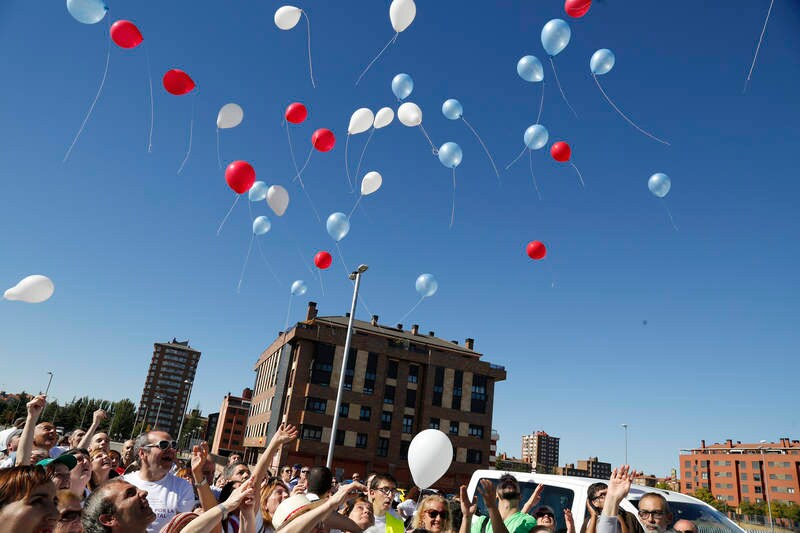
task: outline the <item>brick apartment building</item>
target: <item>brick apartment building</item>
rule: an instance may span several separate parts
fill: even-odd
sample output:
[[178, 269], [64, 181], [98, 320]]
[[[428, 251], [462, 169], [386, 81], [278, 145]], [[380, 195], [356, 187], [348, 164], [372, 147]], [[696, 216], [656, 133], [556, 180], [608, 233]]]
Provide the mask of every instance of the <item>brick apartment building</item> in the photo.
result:
[[544, 473], [554, 473], [559, 461], [559, 446], [560, 438], [552, 436], [543, 431], [537, 431], [529, 435], [522, 435], [522, 459], [531, 463], [533, 472]]
[[611, 467], [610, 463], [602, 462], [596, 457], [591, 457], [587, 460], [579, 460], [576, 467], [574, 463], [569, 463], [562, 467], [557, 467], [554, 472], [559, 475], [585, 477], [599, 479], [610, 479]]
[[681, 479], [681, 492], [692, 495], [698, 488], [707, 488], [719, 500], [723, 501], [732, 507], [738, 507], [741, 502], [759, 503], [765, 501], [767, 492], [772, 502], [781, 501], [800, 505], [800, 441], [782, 437], [778, 443], [765, 443], [745, 444], [728, 440], [724, 443], [708, 445], [702, 440], [700, 448], [685, 450], [679, 456]]
[[235, 452], [244, 453], [244, 435], [250, 410], [253, 390], [245, 387], [240, 398], [228, 393], [224, 398], [216, 422], [211, 449], [211, 453], [227, 456]]
[[[407, 462], [408, 447], [415, 433], [428, 428], [439, 429], [449, 435], [454, 449], [454, 460], [449, 472], [436, 486], [452, 491], [467, 481], [475, 469], [488, 467], [492, 455], [491, 440], [494, 384], [506, 378], [505, 368], [481, 360], [481, 354], [474, 350], [474, 341], [469, 339], [462, 345], [437, 338], [433, 332], [421, 333], [416, 325], [405, 331], [400, 323], [395, 327], [379, 325], [377, 315], [369, 322], [355, 320], [351, 348], [345, 375], [345, 385], [334, 454], [334, 473], [341, 478], [358, 471], [363, 477], [370, 471], [392, 472], [402, 487], [412, 484]], [[306, 320], [284, 332], [261, 354], [255, 366], [256, 376], [252, 406], [245, 436], [246, 460], [254, 461], [282, 420], [297, 425], [301, 434], [298, 440], [285, 447], [276, 463], [319, 465], [325, 464], [331, 434], [332, 420], [343, 357], [348, 316], [318, 317], [315, 302], [309, 302]]]

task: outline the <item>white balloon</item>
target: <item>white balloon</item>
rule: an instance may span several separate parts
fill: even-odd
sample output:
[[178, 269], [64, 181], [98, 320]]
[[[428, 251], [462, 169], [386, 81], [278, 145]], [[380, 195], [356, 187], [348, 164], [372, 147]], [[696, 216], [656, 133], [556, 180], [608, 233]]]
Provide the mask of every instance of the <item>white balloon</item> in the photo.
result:
[[380, 129], [389, 125], [393, 121], [394, 117], [394, 112], [391, 108], [387, 107], [383, 107], [376, 113], [373, 125], [373, 128]]
[[375, 192], [381, 187], [382, 183], [382, 178], [381, 174], [376, 171], [371, 171], [366, 174], [362, 180], [361, 185], [361, 194], [366, 196]]
[[277, 216], [282, 216], [288, 207], [289, 203], [289, 195], [287, 190], [283, 187], [279, 185], [271, 185], [267, 191], [266, 200], [269, 206]]
[[420, 125], [422, 121], [422, 112], [418, 105], [412, 102], [405, 102], [398, 107], [397, 116], [399, 121], [405, 126], [412, 127]]
[[23, 279], [13, 287], [5, 291], [4, 298], [8, 300], [22, 301], [29, 303], [40, 303], [49, 299], [52, 295], [54, 291], [54, 284], [48, 277], [41, 275], [31, 275]]
[[417, 434], [410, 443], [408, 451], [408, 463], [415, 485], [422, 489], [428, 488], [439, 480], [448, 470], [451, 464], [453, 453], [452, 443], [447, 435], [437, 429], [427, 429]]
[[393, 29], [399, 33], [404, 31], [413, 21], [416, 15], [416, 6], [413, 0], [392, 0], [389, 11], [390, 19]]
[[374, 119], [373, 112], [367, 108], [359, 108], [352, 114], [347, 131], [350, 134], [358, 134], [366, 131], [372, 126]]
[[282, 30], [289, 30], [295, 27], [299, 21], [302, 13], [301, 9], [295, 6], [285, 5], [276, 10], [274, 17], [275, 26]]
[[221, 129], [227, 129], [236, 127], [243, 121], [243, 110], [237, 103], [228, 103], [223, 106], [218, 113], [217, 122], [217, 127]]

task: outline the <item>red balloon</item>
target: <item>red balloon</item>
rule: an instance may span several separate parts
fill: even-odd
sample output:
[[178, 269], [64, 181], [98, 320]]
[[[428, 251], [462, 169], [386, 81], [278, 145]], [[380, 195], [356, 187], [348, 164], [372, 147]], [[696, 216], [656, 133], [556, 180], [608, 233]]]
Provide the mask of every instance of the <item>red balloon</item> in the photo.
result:
[[256, 174], [254, 169], [248, 162], [239, 160], [230, 163], [226, 169], [225, 176], [226, 181], [230, 188], [234, 190], [237, 194], [242, 194], [249, 191], [256, 179]]
[[584, 16], [588, 11], [591, 6], [591, 0], [566, 0], [564, 5], [565, 11], [570, 17], [576, 18], [580, 18]]
[[312, 135], [311, 141], [314, 148], [321, 152], [327, 152], [333, 149], [335, 142], [335, 137], [332, 131], [328, 129], [322, 128], [315, 131]]
[[295, 124], [301, 123], [306, 120], [308, 114], [307, 109], [304, 105], [298, 102], [290, 104], [286, 109], [285, 114], [285, 119], [289, 122]]
[[137, 27], [131, 22], [127, 20], [118, 20], [111, 25], [110, 34], [113, 41], [119, 46], [126, 49], [134, 48], [143, 42], [143, 36]]
[[165, 88], [170, 94], [177, 95], [184, 95], [192, 91], [195, 87], [195, 83], [190, 76], [183, 71], [178, 69], [173, 69], [166, 72], [162, 80]]
[[527, 254], [530, 258], [535, 260], [539, 260], [543, 259], [546, 255], [547, 251], [545, 245], [539, 241], [531, 241], [527, 246], [526, 250]]
[[566, 142], [560, 141], [555, 143], [551, 147], [551, 155], [556, 161], [561, 162], [566, 162], [570, 160], [571, 154], [571, 150], [569, 145]]
[[320, 269], [324, 270], [330, 267], [332, 263], [332, 258], [331, 254], [326, 251], [320, 251], [315, 255], [314, 260], [315, 265]]

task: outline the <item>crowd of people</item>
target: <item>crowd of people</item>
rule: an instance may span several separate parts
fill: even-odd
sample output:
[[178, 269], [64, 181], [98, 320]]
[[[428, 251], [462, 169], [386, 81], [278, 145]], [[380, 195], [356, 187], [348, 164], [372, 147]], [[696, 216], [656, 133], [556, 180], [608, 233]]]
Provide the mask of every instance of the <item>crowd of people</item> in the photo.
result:
[[[29, 533], [142, 533], [146, 532], [295, 533], [564, 533], [564, 528], [556, 532], [556, 510], [540, 503], [545, 486], [540, 483], [524, 503], [517, 478], [506, 474], [496, 482], [482, 478], [471, 500], [464, 485], [456, 496], [447, 497], [435, 491], [411, 488], [401, 502], [396, 479], [388, 473], [370, 474], [363, 485], [357, 472], [346, 482], [339, 482], [325, 466], [284, 465], [273, 474], [268, 470], [280, 448], [299, 436], [294, 425], [281, 424], [253, 468], [234, 453], [221, 470], [210, 458], [207, 443], [194, 446], [188, 464], [177, 459], [177, 443], [164, 431], [152, 430], [124, 443], [121, 454], [110, 449], [110, 436], [97, 430], [106, 415], [101, 409], [95, 412], [88, 430], [77, 429], [62, 437], [51, 423], [38, 421], [47, 400], [39, 395], [27, 404], [27, 416], [0, 433], [0, 532]], [[655, 492], [646, 494], [639, 502], [638, 518], [620, 508], [636, 474], [627, 465], [615, 470], [608, 483], [595, 483], [588, 488], [586, 517], [579, 533], [698, 533], [696, 526], [685, 519], [673, 523], [667, 499]], [[561, 509], [567, 533], [577, 533], [570, 509]], [[478, 515], [478, 497], [482, 500], [485, 515]]]

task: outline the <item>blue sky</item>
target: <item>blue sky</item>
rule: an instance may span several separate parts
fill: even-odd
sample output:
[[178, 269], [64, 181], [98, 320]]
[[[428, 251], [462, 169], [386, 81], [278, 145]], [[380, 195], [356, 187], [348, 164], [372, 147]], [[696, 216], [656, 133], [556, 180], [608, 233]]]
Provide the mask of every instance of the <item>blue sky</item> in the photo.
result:
[[[741, 92], [769, 1], [727, 3], [597, 1], [585, 18], [571, 21], [572, 42], [555, 60], [562, 85], [579, 118], [573, 117], [559, 96], [548, 64], [543, 120], [554, 140], [567, 140], [587, 185], [582, 191], [571, 167], [553, 162], [545, 149], [533, 155], [542, 201], [535, 196], [525, 159], [496, 180], [481, 147], [463, 123], [447, 121], [439, 111], [445, 98], [458, 98], [501, 168], [521, 151], [523, 130], [535, 121], [541, 86], [522, 82], [514, 67], [523, 54], [545, 57], [538, 34], [544, 22], [565, 15], [559, 0], [477, 2], [419, 1], [417, 19], [355, 88], [356, 76], [391, 36], [387, 1], [312, 2], [303, 6], [311, 18], [316, 90], [309, 84], [304, 22], [284, 33], [271, 22], [277, 2], [110, 2], [110, 17], [134, 20], [144, 34], [155, 86], [154, 152], [146, 152], [149, 112], [145, 51], [113, 49], [105, 91], [68, 162], [61, 161], [98, 86], [105, 58], [107, 21], [89, 27], [72, 20], [61, 2], [49, 6], [15, 0], [0, 5], [0, 155], [4, 171], [0, 186], [0, 279], [5, 289], [32, 272], [49, 275], [57, 285], [53, 299], [39, 306], [0, 301], [0, 353], [6, 364], [0, 383], [9, 390], [44, 388], [48, 369], [56, 372], [51, 396], [63, 401], [75, 395], [139, 399], [154, 342], [188, 338], [203, 354], [191, 403], [214, 412], [225, 394], [253, 384], [252, 364], [284, 324], [291, 281], [305, 278], [310, 292], [293, 303], [291, 321], [303, 319], [307, 300], [318, 301], [321, 314], [344, 314], [352, 291], [339, 260], [324, 274], [325, 294], [307, 269], [316, 250], [336, 248], [295, 184], [280, 116], [287, 103], [300, 100], [310, 108], [309, 120], [291, 130], [302, 163], [314, 128], [330, 127], [339, 139], [333, 152], [314, 154], [303, 179], [322, 216], [353, 207], [344, 170], [344, 141], [350, 114], [359, 107], [397, 106], [389, 82], [398, 71], [412, 74], [425, 128], [436, 143], [457, 141], [465, 152], [458, 176], [455, 226], [450, 230], [451, 174], [433, 157], [421, 132], [394, 123], [373, 136], [361, 174], [373, 169], [383, 174], [383, 188], [363, 201], [340, 248], [349, 264], [370, 264], [362, 285], [362, 298], [383, 323], [394, 324], [415, 304], [414, 280], [422, 271], [436, 274], [440, 289], [406, 320], [449, 340], [473, 337], [488, 361], [505, 365], [510, 377], [496, 388], [494, 427], [501, 433], [500, 449], [519, 455], [521, 435], [540, 428], [561, 437], [561, 464], [594, 455], [618, 465], [624, 457], [622, 423], [629, 423], [629, 461], [645, 471], [666, 474], [677, 462], [678, 449], [728, 438], [745, 441], [800, 436], [796, 392], [798, 370], [797, 175], [800, 4], [777, 0], [748, 93]], [[244, 123], [220, 134], [223, 160], [250, 160], [260, 181], [287, 186], [292, 201], [285, 217], [274, 217], [263, 202], [251, 207], [274, 223], [261, 242], [280, 284], [253, 253], [239, 294], [235, 291], [251, 231], [245, 202], [240, 202], [219, 237], [215, 230], [234, 198], [215, 159], [216, 111], [229, 101], [245, 108]], [[615, 51], [616, 67], [600, 80], [608, 94], [641, 126], [673, 144], [668, 148], [643, 137], [615, 114], [592, 83], [587, 60], [598, 47]], [[160, 77], [168, 68], [184, 68], [199, 85], [197, 96], [173, 97], [162, 90]], [[673, 189], [665, 200], [680, 231], [672, 230], [663, 205], [647, 191], [647, 178], [657, 171], [670, 175]], [[182, 175], [175, 174], [185, 153], [193, 98], [196, 106], [192, 154]], [[523, 247], [534, 238], [549, 246], [545, 262], [529, 261]], [[349, 156], [354, 165], [367, 134], [352, 137]]]

